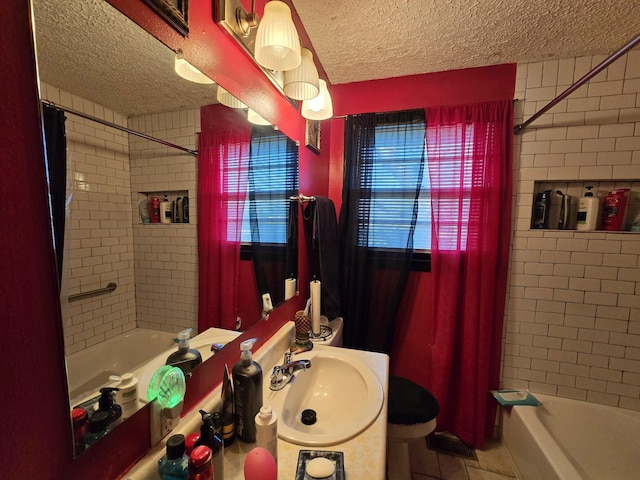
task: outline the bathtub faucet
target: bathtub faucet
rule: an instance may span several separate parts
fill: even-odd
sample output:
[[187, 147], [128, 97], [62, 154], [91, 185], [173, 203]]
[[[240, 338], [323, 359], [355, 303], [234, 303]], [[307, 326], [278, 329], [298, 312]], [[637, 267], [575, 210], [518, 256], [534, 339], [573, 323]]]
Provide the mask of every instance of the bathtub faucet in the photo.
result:
[[291, 361], [291, 353], [287, 352], [284, 357], [284, 361], [282, 365], [274, 367], [270, 380], [270, 389], [276, 391], [283, 389], [294, 377], [294, 373], [299, 370], [305, 370], [311, 368], [311, 364], [310, 360], [303, 360]]

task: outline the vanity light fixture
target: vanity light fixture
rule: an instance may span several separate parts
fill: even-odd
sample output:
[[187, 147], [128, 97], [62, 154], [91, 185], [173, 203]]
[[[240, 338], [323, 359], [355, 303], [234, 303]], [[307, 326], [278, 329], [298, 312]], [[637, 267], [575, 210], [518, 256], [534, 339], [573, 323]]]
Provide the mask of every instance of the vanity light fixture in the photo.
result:
[[255, 125], [259, 125], [263, 126], [270, 125], [272, 124], [250, 108], [249, 107], [247, 115], [247, 120], [251, 123]]
[[190, 63], [183, 57], [183, 53], [181, 50], [177, 50], [175, 58], [174, 68], [176, 73], [181, 77], [192, 82], [203, 84], [212, 84], [215, 82]]
[[315, 98], [308, 100], [304, 100], [302, 104], [301, 113], [304, 118], [311, 120], [325, 120], [331, 118], [333, 114], [332, 100], [328, 91], [327, 85], [325, 80], [319, 79], [320, 89], [320, 93]]
[[[287, 4], [279, 0], [268, 1], [265, 5], [263, 17], [259, 22], [255, 9], [255, 0], [252, 1], [251, 12], [247, 13], [240, 0], [216, 0], [216, 22], [223, 26], [263, 71], [276, 88], [297, 108], [297, 100], [303, 100], [302, 116], [309, 119], [323, 120], [332, 117], [333, 112], [331, 99], [326, 84], [318, 78], [318, 73], [311, 51], [301, 47], [298, 34], [291, 16], [291, 10]], [[315, 99], [306, 109], [309, 116], [305, 115], [305, 103], [309, 102]], [[284, 73], [284, 83], [277, 77]]]
[[247, 108], [247, 105], [246, 105], [218, 84], [216, 97], [219, 103], [228, 107], [233, 108]]
[[307, 100], [316, 97], [319, 93], [319, 78], [317, 69], [313, 61], [313, 54], [308, 48], [301, 48], [301, 54], [302, 60], [299, 66], [295, 69], [284, 72], [284, 92], [289, 97], [298, 100]]
[[291, 10], [283, 1], [273, 0], [268, 2], [265, 6], [263, 20], [259, 23], [256, 35], [255, 52], [254, 51], [256, 61], [265, 68], [275, 71], [285, 71], [294, 69], [301, 64], [301, 53], [299, 37], [291, 16]]

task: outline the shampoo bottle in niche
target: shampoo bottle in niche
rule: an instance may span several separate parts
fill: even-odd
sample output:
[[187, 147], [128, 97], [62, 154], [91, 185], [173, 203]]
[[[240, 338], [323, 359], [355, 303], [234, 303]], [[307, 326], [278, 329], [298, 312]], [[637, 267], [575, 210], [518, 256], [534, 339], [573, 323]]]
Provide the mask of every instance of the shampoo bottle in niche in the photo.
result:
[[251, 443], [256, 441], [255, 417], [263, 403], [262, 385], [263, 383], [262, 370], [259, 364], [252, 360], [252, 356], [251, 349], [256, 339], [252, 338], [241, 343], [240, 348], [242, 353], [239, 362], [235, 364], [232, 370], [236, 434], [242, 441]]
[[188, 196], [184, 196], [182, 200], [182, 223], [189, 223], [189, 200]]
[[585, 186], [586, 191], [583, 197], [580, 198], [576, 220], [576, 226], [577, 230], [586, 231], [591, 231], [596, 229], [598, 225], [597, 226], [599, 215], [599, 199], [592, 193], [593, 186]]
[[160, 219], [161, 223], [171, 223], [171, 202], [169, 202], [167, 195], [164, 195], [164, 199], [160, 204]]
[[602, 229], [606, 231], [619, 231], [625, 229], [627, 209], [628, 195], [629, 189], [624, 188], [611, 191], [605, 197], [603, 201], [602, 218]]
[[549, 221], [551, 202], [551, 189], [537, 194], [534, 201], [531, 228], [540, 229], [549, 229]]
[[161, 219], [160, 214], [160, 202], [159, 197], [153, 196], [149, 198], [148, 205], [149, 211], [150, 223], [160, 223]]
[[178, 334], [179, 345], [177, 351], [170, 354], [166, 361], [166, 365], [172, 365], [181, 369], [185, 375], [189, 374], [193, 368], [202, 363], [202, 358], [200, 352], [196, 349], [190, 349], [189, 339], [192, 329], [189, 328], [182, 331]]

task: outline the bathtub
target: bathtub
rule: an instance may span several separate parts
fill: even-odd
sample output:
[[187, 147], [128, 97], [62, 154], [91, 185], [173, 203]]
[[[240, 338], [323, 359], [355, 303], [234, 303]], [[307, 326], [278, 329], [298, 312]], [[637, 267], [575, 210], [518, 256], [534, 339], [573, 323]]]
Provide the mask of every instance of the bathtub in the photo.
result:
[[520, 480], [636, 480], [640, 474], [640, 412], [586, 402], [538, 394], [533, 394], [542, 402], [542, 406], [514, 406], [510, 412], [503, 410], [503, 440], [514, 462]]
[[[147, 387], [151, 376], [160, 366], [164, 365], [166, 357], [178, 347], [173, 339], [177, 337], [177, 333], [173, 333], [137, 328], [76, 353], [67, 356], [66, 361], [69, 397], [71, 406], [95, 395], [101, 387], [115, 384], [108, 379], [112, 375], [120, 375], [130, 372], [139, 378], [138, 391], [140, 399], [144, 402]], [[241, 333], [215, 328], [211, 328], [191, 339], [191, 347], [199, 350], [204, 361], [212, 355], [210, 346], [214, 343], [227, 344]]]

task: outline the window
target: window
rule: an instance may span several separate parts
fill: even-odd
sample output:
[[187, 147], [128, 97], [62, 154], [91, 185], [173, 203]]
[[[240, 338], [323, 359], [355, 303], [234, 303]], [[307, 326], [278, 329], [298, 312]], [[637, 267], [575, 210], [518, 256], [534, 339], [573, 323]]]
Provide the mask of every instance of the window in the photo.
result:
[[[241, 240], [243, 244], [258, 242], [262, 244], [286, 244], [289, 202], [289, 197], [298, 191], [298, 150], [296, 144], [283, 134], [270, 127], [252, 129], [248, 182], [248, 193], [243, 214], [243, 218]], [[257, 221], [258, 227], [252, 232], [251, 221], [252, 214]]]
[[[385, 249], [405, 249], [404, 237], [397, 235], [398, 228], [407, 228], [411, 221], [413, 211], [416, 171], [422, 170], [422, 180], [420, 190], [417, 220], [413, 242], [414, 251], [429, 252], [431, 244], [431, 214], [429, 194], [429, 177], [424, 164], [425, 154], [425, 123], [422, 121], [403, 124], [379, 124], [375, 126], [375, 139], [373, 143], [373, 158], [371, 170], [371, 199], [361, 198], [361, 202], [370, 202], [369, 218], [368, 225], [363, 225], [359, 245]], [[367, 204], [360, 207], [366, 208]]]

